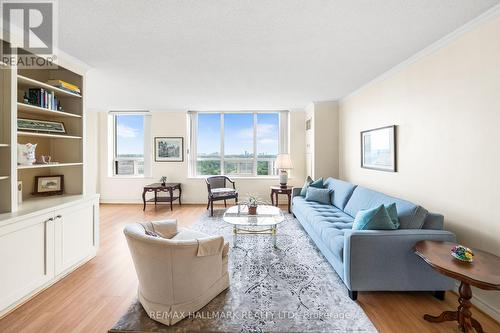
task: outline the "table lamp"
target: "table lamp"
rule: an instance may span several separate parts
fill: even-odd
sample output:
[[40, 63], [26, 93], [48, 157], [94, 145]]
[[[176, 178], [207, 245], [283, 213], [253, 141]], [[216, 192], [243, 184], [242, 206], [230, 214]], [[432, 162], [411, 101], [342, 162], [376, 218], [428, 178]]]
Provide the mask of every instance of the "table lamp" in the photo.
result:
[[283, 188], [287, 186], [288, 176], [287, 170], [293, 168], [293, 165], [289, 154], [278, 154], [276, 160], [276, 168], [280, 170], [279, 179], [280, 177], [280, 184]]

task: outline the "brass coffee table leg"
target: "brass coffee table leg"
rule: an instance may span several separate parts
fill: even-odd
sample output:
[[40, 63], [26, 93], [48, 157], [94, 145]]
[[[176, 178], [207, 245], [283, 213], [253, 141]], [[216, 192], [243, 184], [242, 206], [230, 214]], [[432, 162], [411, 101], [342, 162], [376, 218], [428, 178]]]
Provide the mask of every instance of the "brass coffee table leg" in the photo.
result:
[[459, 296], [459, 302], [460, 304], [457, 311], [445, 311], [438, 316], [424, 315], [424, 319], [430, 322], [437, 323], [448, 321], [457, 321], [460, 328], [463, 332], [468, 333], [472, 333], [474, 328], [477, 333], [483, 333], [482, 327], [479, 322], [471, 317], [471, 312], [470, 310], [471, 304], [470, 300], [472, 296], [471, 288], [469, 284], [462, 282], [459, 289], [460, 298]]
[[233, 247], [236, 247], [237, 233], [237, 228], [235, 224], [233, 227]]
[[273, 245], [276, 249], [277, 247], [277, 242], [276, 244], [277, 238], [277, 225], [274, 225], [272, 229]]

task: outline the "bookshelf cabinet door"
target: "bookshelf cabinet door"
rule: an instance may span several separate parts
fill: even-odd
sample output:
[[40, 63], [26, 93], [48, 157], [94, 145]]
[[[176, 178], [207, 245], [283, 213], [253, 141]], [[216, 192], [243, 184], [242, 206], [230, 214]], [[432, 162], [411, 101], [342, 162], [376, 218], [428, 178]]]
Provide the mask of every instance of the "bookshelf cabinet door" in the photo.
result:
[[48, 213], [25, 219], [0, 227], [0, 265], [1, 269], [0, 280], [0, 309], [5, 309], [10, 307], [27, 295], [38, 290], [51, 280], [54, 276], [54, 230], [53, 213]]
[[95, 254], [94, 239], [94, 210], [93, 203], [91, 201], [55, 211], [55, 275], [63, 274], [70, 270], [77, 265], [90, 256]]

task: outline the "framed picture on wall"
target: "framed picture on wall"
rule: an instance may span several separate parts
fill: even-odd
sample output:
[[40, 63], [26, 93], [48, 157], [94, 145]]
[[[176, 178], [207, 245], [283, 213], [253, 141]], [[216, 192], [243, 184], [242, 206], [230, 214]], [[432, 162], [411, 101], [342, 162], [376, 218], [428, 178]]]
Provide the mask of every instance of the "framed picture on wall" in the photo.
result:
[[183, 137], [155, 137], [155, 162], [181, 162], [184, 160], [183, 151]]
[[394, 125], [384, 127], [363, 131], [361, 133], [361, 167], [364, 168], [384, 171], [395, 172], [397, 171], [396, 148], [396, 126]]

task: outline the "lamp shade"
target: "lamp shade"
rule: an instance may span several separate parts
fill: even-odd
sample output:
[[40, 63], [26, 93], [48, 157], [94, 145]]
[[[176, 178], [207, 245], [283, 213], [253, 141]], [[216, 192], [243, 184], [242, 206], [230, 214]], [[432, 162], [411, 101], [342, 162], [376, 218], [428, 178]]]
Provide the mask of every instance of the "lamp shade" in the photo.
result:
[[293, 167], [293, 165], [289, 154], [278, 154], [276, 160], [276, 168], [279, 169], [292, 169]]

